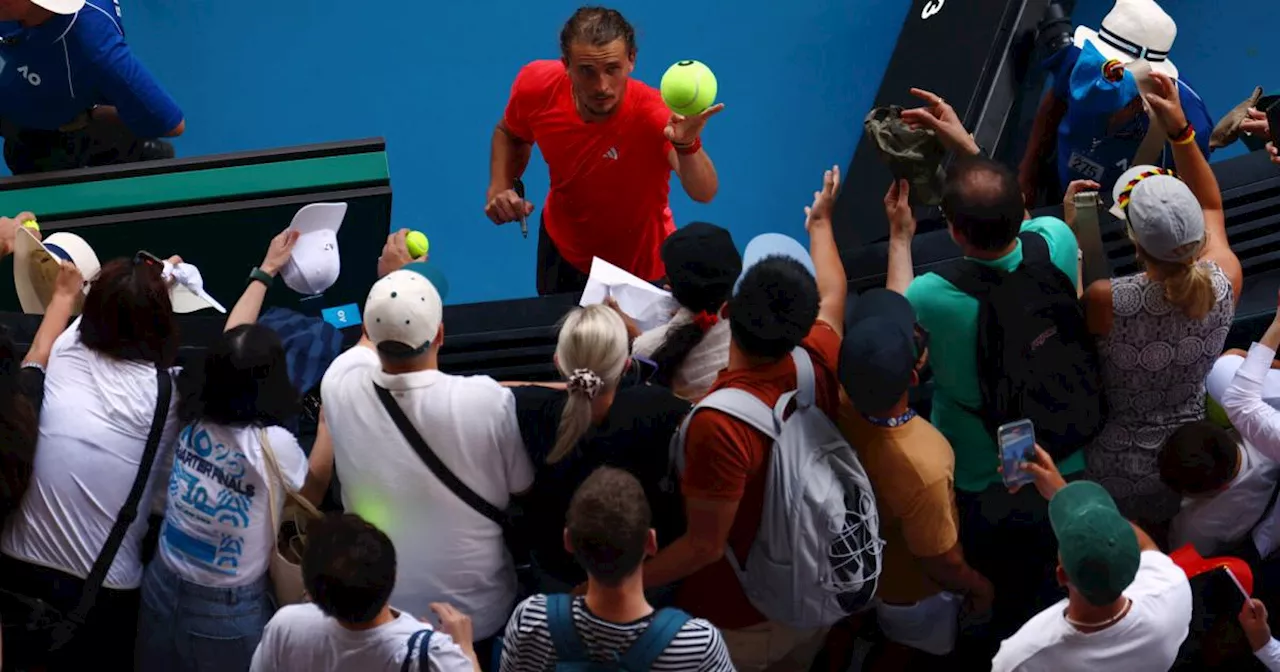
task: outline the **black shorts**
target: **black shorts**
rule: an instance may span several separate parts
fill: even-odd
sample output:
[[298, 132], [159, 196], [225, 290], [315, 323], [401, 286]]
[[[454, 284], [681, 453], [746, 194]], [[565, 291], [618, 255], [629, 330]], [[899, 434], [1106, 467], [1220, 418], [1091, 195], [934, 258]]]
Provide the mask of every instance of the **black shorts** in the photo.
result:
[[539, 296], [563, 293], [580, 292], [586, 287], [588, 275], [564, 259], [548, 234], [545, 224], [545, 217], [540, 217], [540, 223], [538, 245], [537, 292]]

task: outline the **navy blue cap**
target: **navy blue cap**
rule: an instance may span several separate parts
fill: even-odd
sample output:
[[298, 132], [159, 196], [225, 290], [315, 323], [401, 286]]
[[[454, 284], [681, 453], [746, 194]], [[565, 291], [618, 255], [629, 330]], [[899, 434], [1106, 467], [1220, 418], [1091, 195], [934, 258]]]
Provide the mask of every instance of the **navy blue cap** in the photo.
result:
[[851, 299], [846, 312], [845, 333], [841, 348], [838, 372], [840, 381], [856, 409], [865, 413], [878, 413], [892, 408], [909, 389], [917, 360], [914, 330], [916, 319], [913, 308], [904, 296], [886, 289], [874, 289]]

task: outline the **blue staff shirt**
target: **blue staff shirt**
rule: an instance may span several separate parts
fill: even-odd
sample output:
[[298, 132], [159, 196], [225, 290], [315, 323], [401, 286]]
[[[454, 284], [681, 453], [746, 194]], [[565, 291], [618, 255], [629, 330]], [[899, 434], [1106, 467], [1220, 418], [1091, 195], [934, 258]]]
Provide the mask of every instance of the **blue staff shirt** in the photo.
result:
[[131, 52], [125, 40], [117, 1], [111, 0], [89, 0], [76, 15], [56, 15], [41, 25], [26, 28], [15, 22], [0, 22], [0, 34], [5, 43], [0, 45], [0, 116], [23, 128], [53, 130], [71, 122], [81, 113], [96, 105], [114, 105], [126, 126], [140, 138], [164, 137], [183, 120], [183, 112]]
[[[1086, 50], [1072, 46], [1051, 57], [1046, 64], [1053, 74], [1053, 90], [1056, 98], [1067, 103], [1067, 112], [1058, 128], [1057, 158], [1060, 187], [1064, 190], [1072, 180], [1089, 179], [1101, 183], [1103, 193], [1110, 193], [1115, 182], [1130, 165], [1149, 127], [1149, 118], [1145, 112], [1140, 112], [1118, 128], [1110, 128], [1112, 116], [1139, 94], [1130, 74], [1126, 74], [1126, 82], [1117, 84], [1108, 91], [1098, 91], [1110, 87], [1101, 76], [1101, 60], [1097, 65], [1093, 105], [1080, 101], [1080, 94], [1094, 70], [1093, 60], [1102, 59], [1091, 45], [1086, 45]], [[1179, 93], [1185, 115], [1197, 130], [1196, 143], [1207, 158], [1210, 154], [1209, 141], [1214, 124], [1204, 102], [1186, 82], [1178, 79]], [[1156, 164], [1172, 168], [1172, 154], [1167, 144]], [[1116, 100], [1098, 110], [1095, 103], [1108, 98], [1108, 93]], [[1089, 68], [1089, 73], [1075, 72], [1078, 64], [1083, 68]], [[1182, 129], [1165, 129], [1172, 134]], [[1077, 95], [1073, 98], [1073, 87]]]

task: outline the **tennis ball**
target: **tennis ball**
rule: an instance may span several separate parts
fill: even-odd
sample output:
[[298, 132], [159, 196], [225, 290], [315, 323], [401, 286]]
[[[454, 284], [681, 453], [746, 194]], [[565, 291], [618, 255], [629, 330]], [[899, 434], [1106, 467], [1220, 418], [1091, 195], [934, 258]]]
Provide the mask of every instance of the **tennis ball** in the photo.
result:
[[703, 63], [692, 60], [685, 60], [676, 63], [667, 70], [660, 83], [660, 89], [663, 100], [672, 111], [685, 116], [697, 115], [710, 107], [715, 101], [717, 93], [717, 81], [711, 70]]
[[40, 228], [36, 220], [26, 220], [22, 225], [22, 226], [39, 232]]
[[408, 233], [406, 237], [406, 246], [412, 258], [419, 259], [426, 255], [429, 249], [429, 242], [427, 237], [422, 232], [414, 230]]

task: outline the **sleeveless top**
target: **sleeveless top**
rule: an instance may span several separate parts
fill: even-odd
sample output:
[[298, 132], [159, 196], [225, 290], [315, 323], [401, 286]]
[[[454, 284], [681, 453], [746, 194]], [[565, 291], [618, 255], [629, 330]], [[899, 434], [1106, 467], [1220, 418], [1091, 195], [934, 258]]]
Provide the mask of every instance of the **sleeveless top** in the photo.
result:
[[1109, 334], [1098, 340], [1109, 413], [1107, 425], [1086, 451], [1088, 479], [1101, 483], [1111, 493], [1124, 516], [1150, 524], [1170, 520], [1178, 511], [1181, 499], [1160, 481], [1157, 460], [1163, 444], [1180, 425], [1204, 419], [1205, 411], [1205, 379], [1223, 348], [1235, 311], [1230, 280], [1215, 263], [1201, 261], [1211, 272], [1216, 303], [1204, 318], [1193, 321], [1166, 300], [1164, 284], [1141, 273], [1111, 280], [1114, 320]]

